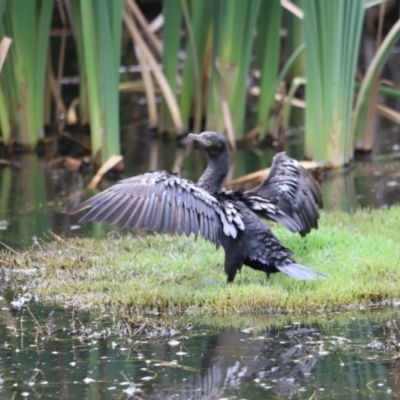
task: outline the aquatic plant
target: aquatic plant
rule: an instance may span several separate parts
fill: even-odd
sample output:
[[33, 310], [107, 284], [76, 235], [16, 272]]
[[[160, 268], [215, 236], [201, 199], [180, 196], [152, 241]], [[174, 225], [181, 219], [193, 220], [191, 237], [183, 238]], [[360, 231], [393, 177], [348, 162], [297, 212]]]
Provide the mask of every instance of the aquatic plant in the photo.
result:
[[51, 18], [53, 7], [53, 0], [39, 0], [24, 2], [2, 0], [0, 4], [0, 21], [3, 13], [0, 35], [12, 38], [13, 42], [3, 68], [0, 78], [0, 123], [4, 139], [7, 144], [11, 140], [17, 141], [24, 146], [34, 146], [40, 138], [44, 136], [43, 122], [44, 112], [44, 101], [45, 79], [47, 52]]
[[[278, 84], [277, 77], [279, 53], [281, 8], [278, 0], [263, 2], [256, 0], [245, 2], [235, 0], [214, 2], [207, 0], [200, 2], [188, 0], [164, 0], [164, 13], [163, 46], [160, 50], [151, 34], [151, 30], [146, 22], [140, 19], [132, 1], [126, 0], [127, 8], [131, 9], [135, 19], [130, 19], [129, 15], [123, 15], [128, 29], [132, 32], [137, 22], [150, 38], [151, 46], [141, 43], [135, 33], [134, 43], [142, 49], [140, 54], [151, 66], [151, 71], [164, 96], [162, 101], [158, 126], [163, 130], [171, 131], [173, 128], [179, 134], [188, 129], [189, 119], [194, 116], [194, 131], [200, 131], [202, 118], [206, 119], [207, 129], [225, 132], [232, 146], [235, 147], [235, 138], [242, 136], [245, 129], [244, 119], [246, 111], [248, 80], [253, 63], [252, 56], [256, 59], [255, 63], [260, 71], [262, 91], [258, 101], [260, 131], [264, 134], [268, 131], [271, 119], [270, 114]], [[164, 66], [162, 74], [150, 57], [161, 58]], [[169, 98], [172, 93], [179, 103], [179, 112], [175, 109]], [[184, 45], [185, 51], [179, 51], [181, 41]], [[168, 91], [165, 84], [159, 75], [168, 82]], [[182, 27], [185, 33], [182, 40]], [[214, 17], [208, 18], [211, 12]]]
[[[178, 63], [180, 47], [180, 41], [182, 21], [182, 9], [180, 4], [180, 0], [163, 0], [164, 10], [163, 43], [162, 61], [163, 67], [163, 72], [173, 93], [177, 96], [178, 79]], [[174, 128], [171, 117], [169, 113], [168, 105], [165, 100], [163, 100], [160, 107], [160, 117], [159, 126], [161, 131], [167, 131], [172, 132]]]
[[98, 165], [102, 164], [113, 155], [119, 154], [120, 150], [119, 143], [119, 93], [118, 89], [121, 42], [122, 19], [121, 19], [123, 0], [114, 0], [110, 2], [106, 0], [90, 0], [84, 1], [72, 0], [71, 4], [74, 16], [75, 34], [78, 43], [81, 73], [86, 78], [91, 130], [91, 138], [92, 154]]
[[353, 107], [355, 76], [364, 10], [364, 0], [349, 1], [343, 0], [332, 1], [303, 0], [301, 4], [305, 13], [304, 20], [304, 28], [306, 75], [306, 101], [307, 105], [305, 113], [305, 148], [307, 157], [333, 167], [338, 167], [344, 165], [353, 157], [353, 139], [351, 133], [351, 115]]
[[260, 130], [260, 136], [263, 137], [270, 131], [271, 124], [272, 110], [275, 101], [275, 97], [280, 81], [278, 77], [278, 73], [280, 50], [281, 8], [280, 1], [263, 1], [261, 5], [260, 15], [258, 20], [257, 31], [258, 32], [257, 43], [258, 49], [257, 54], [259, 58], [259, 67], [261, 72], [260, 85], [260, 94], [258, 104], [258, 123]]
[[139, 25], [150, 39], [157, 52], [160, 54], [163, 52], [162, 47], [150, 28], [146, 20], [133, 0], [126, 0], [123, 16], [124, 22], [132, 38], [135, 47], [135, 51], [140, 63], [142, 72], [144, 87], [146, 94], [150, 119], [150, 127], [154, 127], [157, 122], [157, 111], [155, 105], [150, 103], [151, 101], [155, 102], [154, 85], [150, 75], [147, 71], [148, 65], [150, 65], [153, 76], [159, 87], [169, 111], [175, 128], [175, 132], [179, 134], [183, 132], [183, 124], [176, 97], [166, 77], [158, 63], [156, 57], [152, 52], [149, 46], [140, 32]]
[[181, 0], [182, 10], [183, 8], [184, 24], [186, 27], [188, 39], [186, 45], [186, 56], [185, 63], [182, 74], [182, 82], [179, 103], [181, 114], [184, 121], [189, 121], [189, 117], [193, 114], [193, 132], [200, 132], [204, 107], [203, 101], [206, 96], [206, 90], [202, 84], [205, 73], [204, 62], [208, 58], [210, 51], [210, 27], [209, 29], [210, 19], [206, 17], [211, 13], [211, 0], [197, 1], [193, 1]]
[[260, 0], [245, 2], [238, 0], [223, 0], [213, 3], [212, 36], [211, 76], [209, 82], [207, 112], [207, 129], [220, 132], [225, 131], [232, 145], [236, 134], [243, 132], [246, 98], [246, 83], [248, 75], [252, 50], [254, 32], [260, 7]]
[[[352, 124], [352, 135], [356, 141], [364, 142], [360, 147], [365, 150], [370, 151], [372, 147], [371, 141], [373, 137], [369, 138], [367, 144], [364, 135], [366, 127], [369, 102], [373, 84], [374, 80], [377, 80], [388, 58], [393, 47], [398, 41], [400, 37], [400, 21], [397, 21], [386, 36], [377, 51], [368, 68], [359, 90], [355, 106]], [[382, 88], [387, 95], [399, 96], [398, 90], [389, 91]], [[375, 90], [379, 90], [377, 87]], [[374, 102], [373, 106], [376, 106]], [[397, 122], [400, 123], [399, 119]]]
[[[190, 130], [199, 131], [204, 128], [224, 132], [233, 148], [237, 139], [244, 136], [263, 139], [268, 133], [284, 144], [284, 138], [277, 133], [287, 126], [291, 105], [305, 108], [306, 132], [305, 148], [307, 156], [326, 166], [340, 167], [352, 159], [355, 143], [363, 141], [362, 149], [369, 150], [371, 142], [371, 134], [364, 140], [364, 130], [368, 108], [375, 109], [376, 97], [369, 94], [384, 90], [377, 87], [377, 77], [399, 34], [398, 22], [383, 42], [360, 87], [354, 114], [355, 75], [364, 10], [381, 2], [358, 0], [317, 1], [241, 0], [163, 0], [162, 33], [156, 32], [134, 0], [97, 1], [67, 0], [56, 3], [65, 11], [76, 42], [81, 97], [72, 101], [74, 107], [79, 101], [80, 121], [84, 125], [90, 116], [92, 154], [97, 164], [103, 164], [113, 155], [119, 154], [119, 90], [144, 90], [149, 117], [149, 126], [180, 135]], [[32, 147], [43, 137], [44, 111], [48, 122], [51, 108], [49, 95], [44, 99], [45, 86], [58, 86], [58, 96], [53, 94], [56, 103], [62, 103], [59, 79], [54, 78], [51, 68], [51, 57], [47, 55], [53, 0], [31, 0], [27, 10], [17, 1], [0, 0], [1, 34], [12, 38], [13, 43], [0, 78], [0, 123], [3, 139], [7, 144], [13, 140]], [[122, 20], [131, 37], [142, 80], [119, 83]], [[400, 122], [399, 113], [379, 106], [378, 112]], [[281, 50], [282, 17], [286, 22], [284, 26], [288, 33], [283, 56]], [[306, 87], [306, 101], [295, 97], [299, 86]], [[157, 105], [156, 92], [161, 94], [161, 106]], [[249, 109], [253, 112], [251, 120], [245, 121]], [[390, 94], [398, 97], [398, 91], [391, 89]], [[303, 77], [303, 58], [307, 67]], [[283, 82], [288, 74], [290, 83]], [[49, 79], [45, 80], [46, 67]], [[372, 80], [376, 82], [371, 92]]]

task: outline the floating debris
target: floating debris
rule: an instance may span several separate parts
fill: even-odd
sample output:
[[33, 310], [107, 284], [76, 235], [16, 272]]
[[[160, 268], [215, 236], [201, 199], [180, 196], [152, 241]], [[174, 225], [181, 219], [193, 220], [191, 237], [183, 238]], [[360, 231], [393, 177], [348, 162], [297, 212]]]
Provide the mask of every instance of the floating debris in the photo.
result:
[[384, 345], [382, 342], [376, 339], [374, 339], [367, 345], [368, 348], [375, 349], [379, 349], [377, 350], [383, 349]]
[[29, 293], [27, 293], [19, 295], [17, 299], [11, 301], [10, 304], [15, 308], [20, 309], [25, 303], [29, 303], [31, 301], [32, 297], [33, 296]]
[[130, 396], [136, 395], [134, 394], [138, 393], [140, 393], [143, 391], [140, 388], [136, 387], [133, 383], [129, 383], [129, 387], [122, 391]]
[[6, 220], [1, 220], [0, 223], [0, 230], [6, 230], [8, 228], [9, 224], [10, 223]]
[[393, 181], [388, 181], [386, 185], [388, 187], [394, 187], [399, 186], [399, 182], [397, 181], [391, 180]]
[[155, 378], [153, 377], [155, 376], [144, 376], [146, 377], [142, 377], [141, 380], [145, 381], [149, 381]]

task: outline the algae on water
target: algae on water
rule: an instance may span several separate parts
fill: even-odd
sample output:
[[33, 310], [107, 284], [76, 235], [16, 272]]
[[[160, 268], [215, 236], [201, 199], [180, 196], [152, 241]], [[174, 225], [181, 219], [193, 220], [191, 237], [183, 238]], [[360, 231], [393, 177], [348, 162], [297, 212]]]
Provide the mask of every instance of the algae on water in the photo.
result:
[[44, 300], [54, 300], [80, 307], [108, 306], [139, 311], [165, 312], [163, 311], [214, 313], [239, 312], [310, 312], [400, 300], [400, 248], [398, 234], [400, 223], [400, 206], [384, 210], [361, 210], [351, 215], [343, 213], [322, 214], [320, 228], [303, 239], [274, 224], [273, 230], [285, 246], [291, 249], [297, 262], [325, 273], [328, 277], [324, 280], [297, 281], [276, 273], [267, 280], [265, 274], [244, 266], [234, 283], [227, 285], [223, 267], [224, 254], [222, 249], [216, 250], [213, 245], [201, 239], [155, 235], [137, 237], [129, 233], [124, 237], [96, 240], [87, 238], [57, 239], [51, 243], [33, 247], [25, 252], [16, 254], [3, 252], [1, 256], [1, 265], [5, 271], [15, 270], [19, 275], [21, 269], [39, 272], [28, 278], [34, 292]]

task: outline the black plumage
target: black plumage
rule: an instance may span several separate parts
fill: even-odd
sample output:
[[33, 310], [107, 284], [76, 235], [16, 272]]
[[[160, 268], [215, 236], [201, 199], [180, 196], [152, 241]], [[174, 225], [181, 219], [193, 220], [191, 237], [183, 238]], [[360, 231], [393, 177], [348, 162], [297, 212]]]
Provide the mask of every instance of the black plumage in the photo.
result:
[[208, 166], [196, 184], [179, 176], [166, 171], [150, 172], [121, 181], [77, 206], [68, 213], [73, 214], [88, 208], [92, 209], [79, 221], [83, 223], [89, 221], [101, 222], [132, 230], [146, 229], [173, 234], [200, 235], [225, 250], [225, 271], [228, 278], [228, 282], [232, 282], [243, 264], [270, 274], [278, 271], [297, 279], [312, 279], [325, 275], [298, 264], [292, 259], [290, 250], [281, 245], [268, 226], [260, 217], [276, 221], [282, 224], [292, 232], [298, 232], [303, 236], [309, 233], [312, 228], [318, 228], [319, 208], [323, 204], [318, 184], [299, 163], [282, 153], [275, 155], [269, 176], [258, 186], [249, 191], [240, 190], [236, 191], [226, 190], [221, 186], [229, 167], [229, 149], [224, 136], [214, 132], [204, 132], [199, 135], [189, 135], [207, 150], [209, 158]]

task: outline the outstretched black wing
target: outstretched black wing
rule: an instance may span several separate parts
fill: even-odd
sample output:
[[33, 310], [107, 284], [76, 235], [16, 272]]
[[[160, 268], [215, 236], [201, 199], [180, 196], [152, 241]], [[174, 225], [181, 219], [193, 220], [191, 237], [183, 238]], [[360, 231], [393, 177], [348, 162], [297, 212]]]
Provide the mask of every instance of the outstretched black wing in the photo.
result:
[[74, 214], [87, 208], [92, 209], [80, 219], [81, 223], [93, 221], [116, 225], [118, 227], [138, 230], [146, 229], [180, 235], [184, 233], [188, 236], [192, 233], [197, 237], [198, 233], [218, 246], [221, 242], [221, 232], [228, 236], [236, 237], [238, 229], [243, 231], [244, 227], [241, 215], [227, 202], [220, 203], [216, 198], [190, 181], [166, 171], [157, 171], [122, 180], [113, 186], [89, 199], [69, 211], [69, 214]]
[[[318, 208], [322, 208], [322, 198], [319, 186], [312, 176], [303, 168], [299, 162], [289, 157], [283, 151], [274, 157], [270, 172], [267, 178], [259, 185], [253, 189], [243, 193], [253, 205], [248, 205], [252, 210], [262, 216], [281, 223], [293, 232], [298, 232], [303, 236], [309, 233], [312, 228], [318, 228], [319, 211]], [[266, 199], [263, 202], [260, 197]]]

